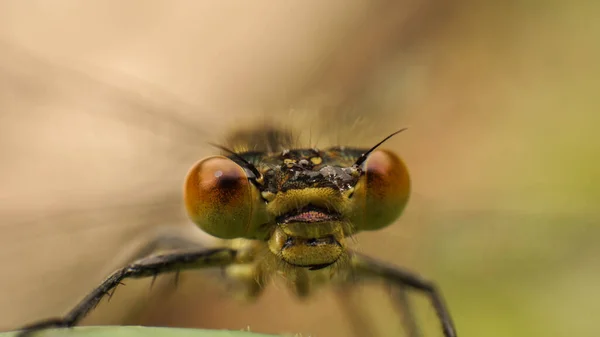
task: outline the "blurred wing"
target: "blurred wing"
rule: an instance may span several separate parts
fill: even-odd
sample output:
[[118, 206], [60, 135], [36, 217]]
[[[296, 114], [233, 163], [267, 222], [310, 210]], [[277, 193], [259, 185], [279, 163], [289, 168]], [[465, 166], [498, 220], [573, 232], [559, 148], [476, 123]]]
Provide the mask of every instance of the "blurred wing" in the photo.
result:
[[165, 93], [150, 90], [148, 85], [135, 85], [137, 91], [127, 91], [82, 72], [48, 62], [12, 45], [0, 43], [0, 103], [2, 107], [0, 148], [3, 163], [0, 176], [0, 232], [0, 262], [5, 276], [0, 282], [5, 297], [0, 306], [2, 317], [0, 329], [8, 329], [38, 318], [60, 314], [116, 266], [113, 261], [130, 242], [155, 228], [173, 226], [189, 228], [181, 203], [180, 186], [189, 166], [209, 151], [203, 145], [209, 139], [203, 129], [210, 130], [208, 117], [200, 129], [187, 119], [190, 115], [203, 113], [168, 98]]

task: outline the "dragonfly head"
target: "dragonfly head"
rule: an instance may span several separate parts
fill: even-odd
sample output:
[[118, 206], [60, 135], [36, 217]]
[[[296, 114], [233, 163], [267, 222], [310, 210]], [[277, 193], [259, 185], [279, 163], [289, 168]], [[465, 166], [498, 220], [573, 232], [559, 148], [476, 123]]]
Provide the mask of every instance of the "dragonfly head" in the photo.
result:
[[312, 269], [319, 269], [335, 263], [345, 252], [345, 238], [361, 231], [378, 230], [391, 224], [399, 217], [408, 201], [410, 186], [408, 171], [398, 156], [387, 150], [374, 150], [334, 147], [322, 151], [315, 149], [295, 149], [278, 152], [254, 152], [232, 153], [228, 156], [216, 156], [205, 158], [194, 165], [186, 177], [184, 197], [188, 215], [204, 231], [214, 236], [225, 239], [240, 238], [267, 241], [270, 250], [290, 265]]

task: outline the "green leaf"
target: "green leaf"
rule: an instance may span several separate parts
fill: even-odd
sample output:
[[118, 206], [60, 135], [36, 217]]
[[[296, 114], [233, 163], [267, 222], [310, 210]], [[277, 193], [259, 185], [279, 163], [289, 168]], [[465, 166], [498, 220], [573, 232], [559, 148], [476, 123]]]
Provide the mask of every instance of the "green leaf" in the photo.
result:
[[[262, 334], [244, 331], [218, 330], [192, 329], [155, 327], [130, 326], [87, 326], [80, 327], [57, 329], [52, 329], [36, 332], [32, 337], [132, 337], [225, 337], [273, 337], [277, 335]], [[0, 333], [0, 337], [13, 337], [17, 335], [17, 331]]]

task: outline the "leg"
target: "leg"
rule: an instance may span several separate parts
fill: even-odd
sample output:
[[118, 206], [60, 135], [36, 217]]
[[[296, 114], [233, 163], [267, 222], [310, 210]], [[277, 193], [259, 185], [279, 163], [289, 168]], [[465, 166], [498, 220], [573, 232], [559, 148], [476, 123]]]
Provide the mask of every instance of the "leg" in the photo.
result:
[[226, 249], [214, 249], [210, 250], [201, 250], [176, 252], [160, 255], [152, 256], [139, 260], [123, 268], [116, 271], [111, 275], [88, 295], [64, 317], [60, 318], [51, 319], [33, 324], [24, 328], [19, 336], [23, 337], [34, 331], [54, 327], [71, 327], [75, 325], [93, 309], [105, 295], [109, 295], [124, 280], [128, 278], [133, 278], [154, 277], [159, 274], [187, 269], [195, 269], [226, 266], [235, 262], [236, 254], [236, 250]]
[[[206, 243], [197, 235], [199, 231], [197, 228], [189, 226], [184, 227], [167, 226], [154, 229], [149, 233], [146, 233], [129, 243], [126, 250], [120, 252], [119, 254], [111, 264], [119, 266], [128, 265], [134, 261], [138, 260], [158, 252], [173, 250], [188, 250], [204, 248]], [[115, 270], [111, 267], [112, 270], [108, 270], [108, 272]]]
[[[99, 275], [103, 276], [110, 275], [117, 267], [126, 266], [140, 259], [153, 255], [163, 254], [168, 252], [184, 250], [197, 250], [208, 249], [206, 238], [202, 235], [198, 235], [200, 231], [194, 225], [189, 226], [160, 226], [141, 233], [128, 243], [125, 248], [111, 260], [110, 264], [107, 268], [103, 268]], [[156, 283], [153, 282], [150, 288], [152, 292], [151, 298], [142, 300], [135, 300], [124, 305], [127, 309], [118, 316], [111, 315], [111, 317], [119, 317], [119, 319], [109, 321], [118, 324], [137, 324], [140, 320], [146, 310], [172, 295], [177, 289], [178, 273], [170, 273], [156, 280]]]
[[378, 261], [360, 254], [353, 252], [352, 265], [358, 277], [377, 278], [382, 279], [398, 287], [408, 287], [426, 293], [430, 299], [439, 319], [441, 323], [443, 332], [445, 337], [457, 337], [456, 331], [449, 312], [445, 304], [441, 294], [431, 282], [405, 270], [390, 266]]

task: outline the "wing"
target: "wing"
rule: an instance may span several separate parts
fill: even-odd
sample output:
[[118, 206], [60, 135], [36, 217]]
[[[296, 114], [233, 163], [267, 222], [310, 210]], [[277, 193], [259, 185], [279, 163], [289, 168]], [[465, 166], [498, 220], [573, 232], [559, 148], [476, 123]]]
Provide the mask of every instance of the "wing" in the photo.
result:
[[[58, 313], [70, 305], [115, 266], [113, 259], [124, 250], [126, 243], [156, 228], [170, 226], [186, 228], [188, 224], [182, 211], [180, 192], [182, 176], [190, 165], [207, 151], [200, 144], [206, 141], [206, 133], [185, 118], [198, 111], [169, 99], [167, 94], [152, 92], [149, 86], [138, 85], [136, 91], [128, 91], [95, 78], [87, 73], [52, 63], [14, 45], [1, 43], [0, 70], [1, 76], [0, 104], [3, 108], [0, 146], [3, 158], [0, 199], [1, 252], [0, 261], [9, 277], [3, 278], [1, 286], [11, 298], [2, 302], [0, 310], [5, 314], [0, 325], [4, 329], [13, 328], [31, 319]], [[152, 97], [165, 97], [162, 101]]]

